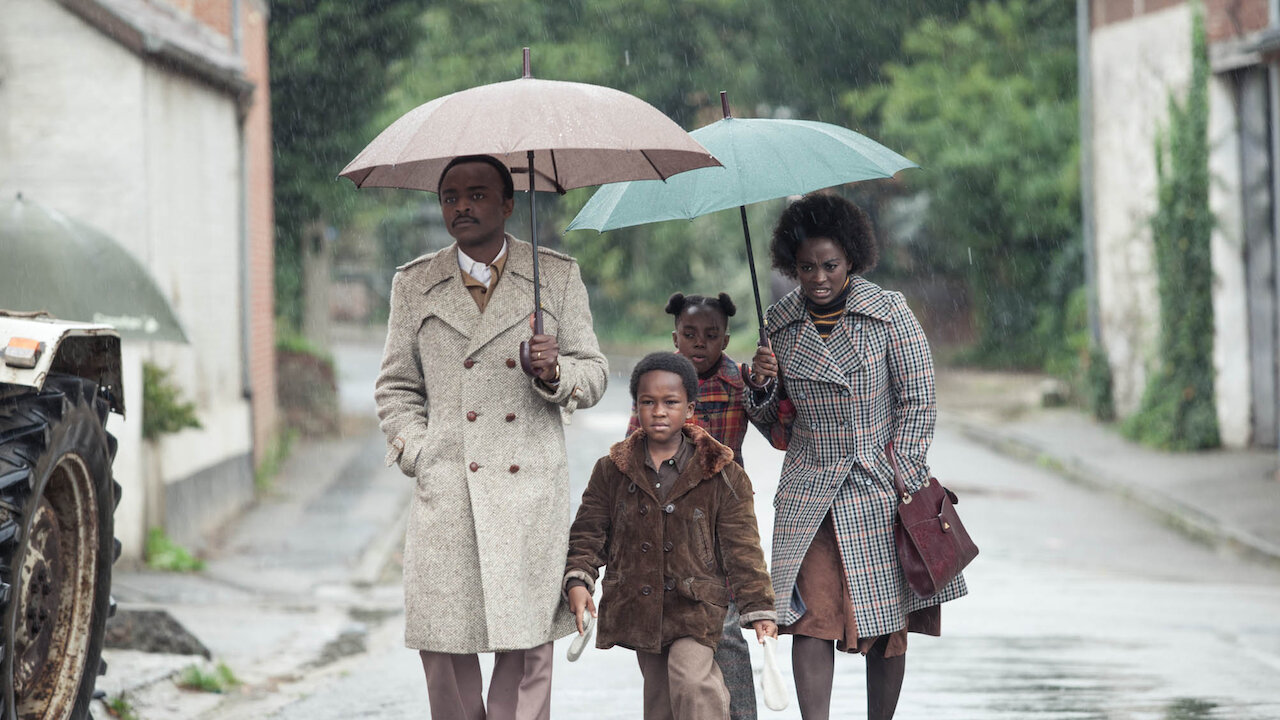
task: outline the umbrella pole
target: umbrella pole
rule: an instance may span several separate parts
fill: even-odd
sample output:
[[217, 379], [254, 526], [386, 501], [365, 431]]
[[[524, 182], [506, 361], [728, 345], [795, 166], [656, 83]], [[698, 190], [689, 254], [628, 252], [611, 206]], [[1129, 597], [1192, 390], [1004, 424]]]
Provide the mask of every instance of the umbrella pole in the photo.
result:
[[752, 283], [759, 330], [759, 346], [768, 346], [767, 331], [763, 315], [760, 293], [749, 228], [745, 207], [740, 205], [740, 215], [746, 244], [746, 248]]
[[[536, 210], [534, 194], [535, 175], [534, 170], [534, 151], [530, 150], [527, 152], [529, 185], [528, 189], [531, 233], [530, 237], [533, 250], [533, 270], [534, 300], [535, 306], [533, 331], [535, 335], [543, 334], [543, 317], [540, 296], [539, 252], [538, 248]], [[532, 363], [532, 359], [528, 341], [520, 343], [520, 360], [523, 371], [530, 376], [536, 376]]]

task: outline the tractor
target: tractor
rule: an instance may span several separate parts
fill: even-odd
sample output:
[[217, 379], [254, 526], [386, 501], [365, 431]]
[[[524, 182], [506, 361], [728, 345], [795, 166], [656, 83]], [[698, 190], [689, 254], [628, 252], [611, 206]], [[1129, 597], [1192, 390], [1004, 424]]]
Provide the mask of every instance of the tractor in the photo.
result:
[[125, 414], [119, 334], [108, 325], [56, 320], [42, 313], [0, 312], [0, 640], [0, 720], [82, 720], [89, 717], [97, 677], [106, 670], [102, 657], [105, 625], [116, 609], [111, 594], [112, 565], [122, 550], [114, 535], [114, 512], [122, 490], [111, 473], [118, 442], [106, 429], [108, 414]]

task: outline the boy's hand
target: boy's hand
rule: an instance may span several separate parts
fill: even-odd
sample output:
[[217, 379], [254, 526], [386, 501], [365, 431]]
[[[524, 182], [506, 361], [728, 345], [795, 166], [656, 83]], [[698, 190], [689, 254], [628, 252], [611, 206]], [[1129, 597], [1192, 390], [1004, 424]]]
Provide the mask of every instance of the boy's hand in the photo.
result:
[[771, 620], [764, 619], [755, 621], [752, 624], [757, 636], [758, 643], [763, 644], [765, 636], [772, 637], [776, 639], [778, 635], [778, 628], [775, 622]]
[[584, 586], [576, 585], [569, 589], [568, 595], [570, 608], [574, 615], [579, 635], [583, 634], [584, 630], [582, 613], [585, 608], [593, 617], [597, 617], [596, 607], [591, 593]]

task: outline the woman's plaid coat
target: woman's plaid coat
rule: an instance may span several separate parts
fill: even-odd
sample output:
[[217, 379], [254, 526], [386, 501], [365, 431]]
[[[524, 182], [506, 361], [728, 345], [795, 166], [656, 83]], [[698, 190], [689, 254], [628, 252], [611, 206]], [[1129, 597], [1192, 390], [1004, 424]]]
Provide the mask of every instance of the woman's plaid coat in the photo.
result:
[[775, 518], [771, 571], [780, 625], [795, 624], [804, 606], [792, 598], [796, 577], [810, 542], [829, 510], [832, 514], [861, 637], [874, 637], [902, 629], [910, 612], [962, 596], [968, 592], [961, 576], [928, 601], [916, 597], [905, 582], [892, 539], [896, 503], [892, 471], [884, 449], [892, 439], [909, 492], [915, 492], [929, 475], [926, 459], [936, 420], [934, 370], [926, 336], [900, 293], [886, 291], [861, 277], [853, 278], [845, 313], [826, 342], [817, 333], [798, 288], [770, 308], [767, 320], [770, 343], [779, 363], [781, 377], [767, 394], [747, 390], [743, 400], [754, 423], [769, 425], [776, 419], [780, 400], [790, 398], [797, 412], [775, 499]]

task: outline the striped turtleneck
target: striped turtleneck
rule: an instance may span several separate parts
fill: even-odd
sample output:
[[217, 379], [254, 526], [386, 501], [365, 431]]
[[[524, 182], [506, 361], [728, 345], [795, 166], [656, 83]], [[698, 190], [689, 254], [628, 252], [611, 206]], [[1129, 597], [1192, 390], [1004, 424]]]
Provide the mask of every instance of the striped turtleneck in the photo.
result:
[[828, 303], [820, 305], [815, 303], [806, 296], [806, 305], [809, 316], [822, 339], [827, 340], [835, 326], [845, 312], [845, 307], [852, 283], [852, 274], [847, 279], [840, 293]]

